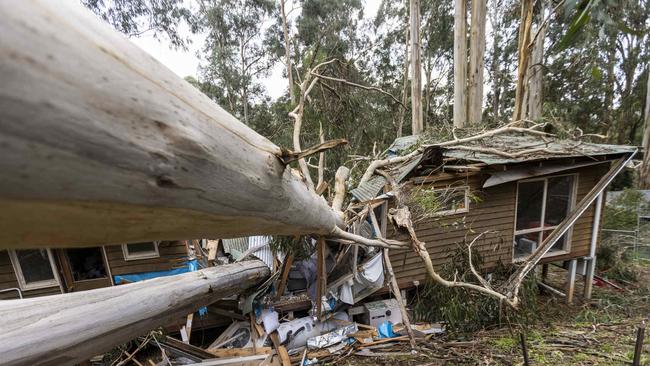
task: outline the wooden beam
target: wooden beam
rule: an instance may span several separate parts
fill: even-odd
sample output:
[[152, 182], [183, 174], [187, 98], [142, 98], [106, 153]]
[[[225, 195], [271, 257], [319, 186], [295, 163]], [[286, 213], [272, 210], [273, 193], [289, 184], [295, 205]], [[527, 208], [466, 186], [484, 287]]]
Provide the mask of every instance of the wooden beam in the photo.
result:
[[577, 265], [577, 259], [573, 259], [568, 261], [568, 267], [566, 277], [565, 294], [566, 292], [566, 300], [569, 305], [573, 304], [573, 298], [575, 290], [576, 269]]
[[254, 234], [329, 234], [341, 220], [322, 198], [309, 191], [299, 176], [282, 163], [280, 148], [234, 118], [197, 89], [176, 75], [78, 3], [25, 0], [0, 3], [0, 167], [3, 177], [0, 184], [0, 249], [55, 246], [87, 246], [167, 239], [236, 237]]
[[8, 300], [0, 302], [0, 324], [4, 324], [0, 333], [0, 365], [73, 365], [112, 348], [222, 298], [238, 293], [259, 283], [271, 273], [263, 261], [255, 260], [205, 269], [175, 276], [164, 277], [120, 286], [21, 300]]
[[325, 258], [325, 241], [323, 237], [319, 237], [317, 244], [317, 268], [316, 291], [316, 296], [317, 316], [321, 321], [322, 313], [322, 298], [324, 295], [326, 287], [327, 288], [324, 284], [326, 281]]

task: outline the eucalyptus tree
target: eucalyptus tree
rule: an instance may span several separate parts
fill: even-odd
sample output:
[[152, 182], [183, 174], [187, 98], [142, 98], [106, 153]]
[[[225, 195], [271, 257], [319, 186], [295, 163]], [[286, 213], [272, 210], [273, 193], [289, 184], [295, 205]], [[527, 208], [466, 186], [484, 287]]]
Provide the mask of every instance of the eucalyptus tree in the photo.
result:
[[81, 0], [81, 3], [114, 27], [114, 28], [130, 37], [142, 35], [146, 32], [152, 32], [155, 37], [166, 36], [174, 47], [185, 47], [189, 39], [179, 31], [180, 24], [186, 24], [192, 32], [197, 30], [197, 24], [195, 14], [183, 0], [167, 0], [163, 1], [153, 0]]
[[275, 4], [269, 0], [202, 0], [201, 25], [206, 34], [206, 38], [202, 53], [202, 62], [200, 68], [201, 79], [215, 85], [221, 90], [222, 98], [228, 101], [225, 105], [229, 111], [242, 119], [244, 123], [249, 124], [250, 120], [249, 111], [254, 100], [259, 100], [264, 97], [264, 88], [260, 82], [261, 78], [267, 76], [272, 63], [264, 43], [264, 24], [269, 18]]

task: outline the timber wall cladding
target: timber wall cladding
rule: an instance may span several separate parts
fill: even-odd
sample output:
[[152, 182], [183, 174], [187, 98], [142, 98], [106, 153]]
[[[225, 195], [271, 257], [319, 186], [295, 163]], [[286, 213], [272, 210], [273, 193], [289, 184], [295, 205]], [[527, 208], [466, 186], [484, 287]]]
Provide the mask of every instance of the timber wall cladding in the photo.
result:
[[[11, 288], [19, 288], [19, 284], [15, 273], [8, 253], [5, 249], [0, 252], [0, 290]], [[54, 285], [56, 286], [29, 290], [23, 290], [22, 293], [24, 297], [33, 297], [57, 294], [61, 293], [59, 285]], [[6, 292], [0, 293], [0, 300], [11, 299], [17, 299], [19, 294], [15, 291]]]
[[143, 259], [125, 260], [121, 245], [106, 246], [107, 261], [111, 269], [112, 275], [121, 275], [126, 274], [169, 270], [182, 267], [188, 259], [187, 247], [183, 241], [162, 241], [158, 247], [160, 256], [156, 258]]
[[[483, 268], [493, 268], [499, 262], [512, 263], [512, 246], [515, 218], [517, 182], [509, 183], [485, 189], [480, 189], [485, 177], [473, 176], [453, 181], [436, 182], [434, 187], [443, 187], [453, 182], [458, 185], [460, 180], [469, 186], [471, 191], [481, 199], [477, 203], [470, 202], [469, 212], [443, 216], [424, 220], [414, 225], [419, 239], [425, 243], [436, 269], [449, 262], [460, 246], [466, 251], [465, 238], [468, 242], [484, 231], [496, 231], [496, 233], [487, 235], [475, 243], [472, 250], [480, 253], [483, 260]], [[574, 225], [571, 241], [570, 253], [543, 259], [543, 263], [588, 255], [594, 214], [593, 204]], [[426, 280], [426, 273], [419, 257], [410, 250], [391, 250], [390, 254], [396, 276], [399, 281]], [[578, 182], [576, 203], [580, 201], [607, 171], [608, 164], [563, 172], [562, 174], [578, 173]], [[407, 236], [389, 231], [388, 237], [406, 241]]]

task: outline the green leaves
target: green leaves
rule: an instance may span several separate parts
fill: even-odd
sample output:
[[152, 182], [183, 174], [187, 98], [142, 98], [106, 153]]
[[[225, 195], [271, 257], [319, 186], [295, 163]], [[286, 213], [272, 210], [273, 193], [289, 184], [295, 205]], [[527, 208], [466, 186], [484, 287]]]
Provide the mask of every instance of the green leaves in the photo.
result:
[[556, 51], [561, 51], [566, 49], [571, 46], [584, 27], [589, 21], [591, 17], [590, 13], [593, 5], [596, 0], [582, 0], [578, 6], [576, 13], [573, 18], [567, 31], [556, 46]]

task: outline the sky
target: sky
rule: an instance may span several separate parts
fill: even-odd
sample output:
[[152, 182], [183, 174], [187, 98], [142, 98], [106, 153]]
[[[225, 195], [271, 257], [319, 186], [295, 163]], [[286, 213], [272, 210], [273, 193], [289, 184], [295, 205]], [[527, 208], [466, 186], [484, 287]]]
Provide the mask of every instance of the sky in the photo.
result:
[[[146, 33], [138, 37], [129, 38], [132, 42], [147, 52], [179, 76], [181, 77], [192, 76], [197, 76], [198, 69], [200, 60], [197, 55], [203, 44], [205, 39], [205, 35], [191, 35], [188, 29], [181, 28], [179, 32], [189, 35], [192, 42], [187, 50], [178, 49], [178, 50], [171, 49], [169, 41], [161, 37], [157, 39], [153, 37], [153, 33]], [[278, 63], [272, 70], [269, 77], [262, 81], [267, 90], [268, 94], [271, 98], [275, 99], [282, 95], [285, 91], [287, 82], [282, 76], [284, 66]], [[376, 14], [382, 0], [366, 0], [364, 3], [364, 18], [373, 18]]]

